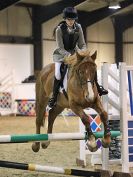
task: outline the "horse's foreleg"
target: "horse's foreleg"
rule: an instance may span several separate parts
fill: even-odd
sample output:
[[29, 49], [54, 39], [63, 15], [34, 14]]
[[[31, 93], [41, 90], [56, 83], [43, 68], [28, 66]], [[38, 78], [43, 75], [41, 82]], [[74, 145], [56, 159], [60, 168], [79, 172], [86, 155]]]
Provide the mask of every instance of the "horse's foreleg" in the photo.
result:
[[82, 122], [85, 126], [86, 132], [87, 130], [88, 138], [88, 147], [91, 152], [94, 152], [98, 149], [95, 137], [91, 129], [89, 116], [86, 115], [82, 108], [81, 108], [76, 105], [75, 107], [74, 104], [72, 104], [71, 108], [74, 113], [81, 118]]
[[104, 111], [100, 114], [99, 114], [101, 118], [102, 123], [103, 121], [104, 129], [104, 138], [102, 140], [102, 146], [106, 148], [108, 148], [110, 146], [111, 140], [111, 135], [108, 121], [108, 115], [106, 111]]
[[102, 143], [103, 147], [107, 148], [107, 146], [108, 148], [111, 142], [111, 136], [110, 129], [108, 123], [108, 115], [106, 111], [104, 109], [100, 99], [98, 98], [96, 103], [94, 107], [94, 108], [100, 116], [100, 118], [104, 126], [104, 136], [102, 140]]

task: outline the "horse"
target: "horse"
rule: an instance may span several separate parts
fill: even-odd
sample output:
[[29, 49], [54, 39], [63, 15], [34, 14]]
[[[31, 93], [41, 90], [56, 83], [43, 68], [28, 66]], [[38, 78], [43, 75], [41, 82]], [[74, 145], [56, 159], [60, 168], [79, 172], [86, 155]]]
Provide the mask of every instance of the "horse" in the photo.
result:
[[[56, 118], [65, 108], [70, 108], [76, 115], [80, 117], [86, 129], [88, 136], [88, 146], [89, 150], [93, 152], [98, 149], [95, 137], [91, 129], [89, 117], [84, 111], [85, 108], [93, 108], [99, 115], [104, 126], [104, 136], [102, 139], [102, 143], [103, 147], [108, 148], [111, 142], [111, 138], [110, 133], [108, 126], [108, 115], [106, 111], [105, 111], [101, 102], [101, 99], [98, 93], [96, 85], [94, 79], [97, 67], [95, 62], [97, 54], [97, 52], [91, 55], [87, 52], [84, 54], [80, 54], [77, 52], [71, 56], [65, 58], [64, 63], [68, 65], [68, 77], [67, 90], [68, 100], [63, 93], [59, 93], [57, 100], [56, 106], [52, 108], [49, 112], [48, 119], [48, 128], [47, 133], [52, 133], [53, 125]], [[43, 68], [40, 72], [36, 81], [36, 133], [40, 135], [41, 126], [44, 126], [46, 109], [48, 101], [51, 95], [53, 86], [54, 76], [54, 63], [52, 63]], [[34, 152], [38, 152], [40, 148], [40, 142], [34, 142], [32, 145], [32, 149]], [[41, 143], [42, 148], [47, 148], [51, 141], [46, 141]]]

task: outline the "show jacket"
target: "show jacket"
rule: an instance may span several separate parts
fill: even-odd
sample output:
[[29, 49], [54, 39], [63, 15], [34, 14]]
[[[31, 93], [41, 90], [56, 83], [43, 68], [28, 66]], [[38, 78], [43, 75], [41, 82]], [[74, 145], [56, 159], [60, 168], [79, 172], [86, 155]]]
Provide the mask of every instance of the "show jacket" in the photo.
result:
[[63, 62], [65, 56], [69, 56], [69, 55], [74, 53], [75, 51], [80, 49], [81, 50], [85, 50], [86, 48], [86, 46], [82, 29], [81, 25], [77, 23], [75, 23], [73, 28], [72, 29], [68, 28], [68, 27], [65, 22], [64, 22], [57, 27], [56, 32], [56, 43], [57, 47], [54, 52], [53, 54], [53, 58], [54, 62]]

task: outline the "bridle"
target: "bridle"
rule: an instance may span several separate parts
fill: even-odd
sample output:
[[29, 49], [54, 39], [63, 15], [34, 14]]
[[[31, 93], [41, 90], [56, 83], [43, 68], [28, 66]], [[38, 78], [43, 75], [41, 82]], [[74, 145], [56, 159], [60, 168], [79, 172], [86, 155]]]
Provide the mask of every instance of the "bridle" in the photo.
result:
[[81, 80], [80, 81], [81, 86], [85, 85], [89, 83], [93, 84], [91, 85], [94, 86], [94, 80], [89, 80], [85, 81]]
[[86, 80], [86, 81], [82, 79], [81, 75], [79, 74], [79, 70], [77, 70], [77, 75], [80, 81], [80, 83], [81, 87], [82, 87], [87, 84], [90, 83], [92, 84], [93, 87], [94, 85], [95, 80], [94, 79], [92, 80]]

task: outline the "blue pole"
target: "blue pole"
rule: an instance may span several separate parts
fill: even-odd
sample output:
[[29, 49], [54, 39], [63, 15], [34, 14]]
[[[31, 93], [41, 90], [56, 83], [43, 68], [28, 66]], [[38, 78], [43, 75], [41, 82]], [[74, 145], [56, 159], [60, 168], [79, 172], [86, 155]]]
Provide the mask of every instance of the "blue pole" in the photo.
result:
[[133, 116], [133, 97], [131, 96], [133, 96], [132, 92], [132, 88], [131, 77], [131, 73], [130, 72], [132, 71], [127, 71], [128, 73], [128, 84], [129, 92], [130, 106], [131, 115]]

